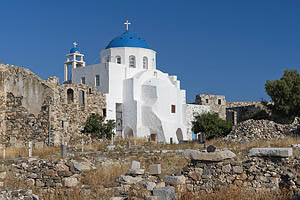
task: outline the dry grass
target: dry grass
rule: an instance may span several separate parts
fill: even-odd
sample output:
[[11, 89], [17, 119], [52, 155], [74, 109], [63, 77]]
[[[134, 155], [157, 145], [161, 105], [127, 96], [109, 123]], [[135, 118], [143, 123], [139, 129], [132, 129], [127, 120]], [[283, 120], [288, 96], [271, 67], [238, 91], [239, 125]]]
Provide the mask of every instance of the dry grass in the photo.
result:
[[252, 191], [246, 190], [245, 188], [241, 188], [235, 187], [231, 186], [233, 187], [224, 187], [213, 193], [209, 194], [193, 194], [188, 192], [184, 193], [181, 194], [181, 198], [178, 199], [181, 200], [290, 200], [293, 196], [292, 192], [286, 191], [276, 191], [278, 192], [268, 190]]
[[[24, 148], [9, 147], [5, 149], [5, 158], [8, 159], [13, 158], [28, 157], [29, 155], [29, 149], [24, 147]], [[37, 156], [41, 158], [45, 158], [49, 156], [49, 155], [58, 154], [60, 153], [60, 148], [58, 147], [43, 147], [45, 148], [37, 149], [33, 148], [32, 154], [33, 156]], [[0, 149], [0, 159], [3, 159], [3, 153], [4, 149]]]
[[129, 170], [129, 166], [127, 165], [123, 165], [115, 164], [108, 167], [106, 167], [102, 166], [96, 169], [91, 171], [87, 174], [85, 176], [82, 180], [83, 185], [97, 186], [101, 186], [108, 187], [113, 183], [114, 183], [116, 178], [124, 174]]

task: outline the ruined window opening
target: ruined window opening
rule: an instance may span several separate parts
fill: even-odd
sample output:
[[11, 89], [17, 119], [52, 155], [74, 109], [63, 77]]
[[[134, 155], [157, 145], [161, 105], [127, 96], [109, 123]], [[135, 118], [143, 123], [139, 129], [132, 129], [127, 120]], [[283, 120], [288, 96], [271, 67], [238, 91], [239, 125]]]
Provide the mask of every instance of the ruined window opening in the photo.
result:
[[81, 84], [85, 84], [86, 82], [85, 81], [85, 77], [81, 77]]
[[206, 99], [206, 103], [209, 103], [209, 101], [210, 100]]
[[175, 105], [171, 105], [171, 113], [176, 113], [176, 106]]
[[79, 95], [79, 104], [85, 104], [85, 95], [84, 91], [80, 90]]
[[88, 90], [90, 95], [91, 93], [92, 95], [92, 89], [90, 87]]
[[121, 64], [121, 57], [120, 56], [116, 56], [116, 62], [117, 64]]
[[104, 109], [102, 110], [103, 116], [104, 117], [108, 116], [107, 115], [107, 113], [106, 109]]
[[67, 92], [67, 100], [68, 104], [70, 104], [74, 102], [74, 91], [72, 89], [68, 89]]
[[218, 104], [221, 105], [221, 99], [218, 99]]
[[100, 86], [100, 75], [96, 75], [95, 78], [95, 86]]

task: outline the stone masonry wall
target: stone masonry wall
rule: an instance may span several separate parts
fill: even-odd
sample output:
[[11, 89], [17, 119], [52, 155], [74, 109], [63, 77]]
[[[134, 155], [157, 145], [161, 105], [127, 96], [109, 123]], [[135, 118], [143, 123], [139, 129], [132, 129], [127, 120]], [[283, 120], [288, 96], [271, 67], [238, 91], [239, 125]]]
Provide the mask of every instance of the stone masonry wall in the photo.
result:
[[200, 94], [196, 96], [195, 102], [196, 104], [210, 106], [210, 111], [217, 113], [218, 113], [220, 118], [225, 120], [226, 118], [226, 101], [225, 96], [221, 95], [214, 95]]
[[[101, 115], [106, 106], [105, 95], [96, 91], [96, 88], [85, 85], [70, 85], [72, 84], [59, 85], [59, 81], [57, 77], [51, 77], [46, 80], [42, 79], [27, 69], [13, 66], [0, 64], [0, 143], [7, 146], [14, 145], [18, 145], [22, 146], [30, 141], [37, 142], [41, 142], [53, 144], [58, 144], [63, 137], [68, 141], [80, 133], [87, 118], [92, 113], [98, 113]], [[72, 91], [72, 100], [68, 91]]]
[[231, 121], [235, 125], [241, 121], [241, 117], [244, 116], [250, 116], [259, 110], [263, 108], [263, 105], [259, 102], [227, 102], [226, 105], [226, 116], [227, 120]]
[[[66, 84], [57, 87], [56, 95], [55, 104], [51, 106], [50, 111], [51, 109], [51, 130], [55, 135], [53, 143], [57, 144], [64, 137], [65, 140], [68, 141], [72, 140], [71, 136], [80, 134], [85, 122], [89, 115], [99, 113], [97, 114], [103, 115], [103, 111], [106, 107], [106, 103], [104, 94], [96, 91], [96, 88], [86, 85], [80, 84], [78, 85]], [[73, 101], [68, 101], [68, 97], [67, 90], [71, 91], [72, 89], [74, 95], [73, 97]]]
[[293, 190], [297, 193], [299, 192], [300, 184], [300, 175], [297, 170], [300, 164], [300, 159], [297, 157], [285, 158], [281, 159], [277, 158], [270, 159], [266, 158], [258, 158], [250, 158], [243, 162], [240, 161], [228, 160], [220, 162], [207, 162], [195, 161], [190, 163], [188, 167], [184, 169], [184, 174], [187, 179], [186, 184], [187, 190], [197, 193], [212, 193], [218, 188], [216, 187], [233, 185], [240, 186], [250, 189], [256, 190], [263, 189], [271, 189], [276, 190], [283, 187], [288, 189]]

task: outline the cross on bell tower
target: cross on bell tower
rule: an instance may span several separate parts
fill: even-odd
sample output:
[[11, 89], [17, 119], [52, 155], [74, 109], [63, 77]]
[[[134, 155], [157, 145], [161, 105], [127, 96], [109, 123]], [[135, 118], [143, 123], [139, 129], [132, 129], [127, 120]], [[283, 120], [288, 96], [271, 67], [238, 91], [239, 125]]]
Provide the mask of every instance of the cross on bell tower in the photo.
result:
[[129, 25], [131, 24], [128, 20], [128, 18], [124, 24], [126, 25], [126, 31], [130, 30], [129, 29]]

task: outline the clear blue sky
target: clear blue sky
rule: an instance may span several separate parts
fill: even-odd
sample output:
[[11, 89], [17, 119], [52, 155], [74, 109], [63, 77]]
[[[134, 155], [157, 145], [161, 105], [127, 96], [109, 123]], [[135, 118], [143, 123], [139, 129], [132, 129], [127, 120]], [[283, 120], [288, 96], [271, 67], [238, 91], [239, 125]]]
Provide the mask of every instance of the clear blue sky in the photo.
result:
[[97, 0], [50, 0], [7, 0], [0, 3], [0, 62], [27, 67], [45, 80], [48, 76], [57, 75], [62, 81], [63, 77], [63, 64], [74, 40], [78, 42], [80, 51], [85, 53], [85, 59], [88, 65], [99, 62], [99, 52], [106, 47], [110, 40], [119, 35], [125, 30], [124, 21], [128, 18], [131, 23], [130, 30], [145, 39], [151, 48], [157, 51], [157, 65], [159, 69], [172, 75], [176, 74], [181, 82], [181, 87], [187, 90], [187, 102], [193, 102], [196, 94], [224, 94], [228, 101], [259, 101], [263, 98], [268, 99], [264, 86], [266, 80], [280, 79], [284, 69], [299, 69], [300, 63], [300, 1], [294, 0], [253, 0], [249, 1], [215, 0], [185, 0], [118, 0], [101, 1]]

